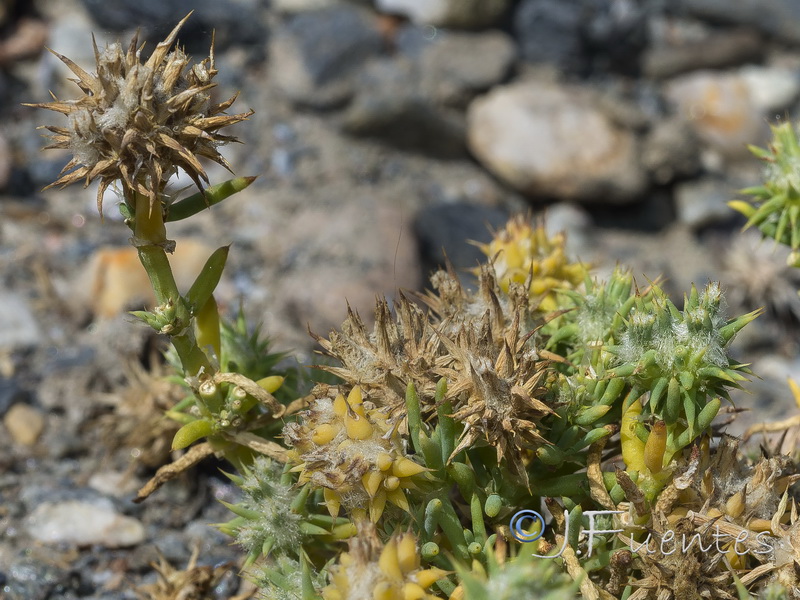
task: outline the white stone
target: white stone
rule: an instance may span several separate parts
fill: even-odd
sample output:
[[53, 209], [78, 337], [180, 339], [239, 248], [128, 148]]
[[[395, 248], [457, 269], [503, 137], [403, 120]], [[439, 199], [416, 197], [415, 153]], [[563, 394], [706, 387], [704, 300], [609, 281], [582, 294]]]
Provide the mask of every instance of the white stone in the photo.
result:
[[491, 25], [507, 10], [510, 4], [509, 0], [376, 0], [376, 7], [380, 12], [403, 15], [415, 23], [440, 27], [473, 28]]
[[0, 293], [0, 348], [6, 348], [11, 349], [38, 344], [41, 338], [40, 330], [35, 318], [25, 300], [17, 294], [5, 293]]
[[45, 503], [37, 507], [27, 519], [27, 532], [39, 542], [53, 544], [63, 543], [78, 546], [99, 545], [112, 548], [133, 546], [142, 542], [145, 538], [145, 530], [140, 520], [119, 514], [108, 499], [99, 499], [91, 502], [75, 500], [53, 503]]
[[489, 94], [478, 98], [470, 105], [468, 113], [468, 140], [471, 151], [492, 172], [511, 186], [528, 195], [566, 199], [620, 202], [634, 199], [643, 192], [647, 183], [645, 173], [638, 160], [638, 142], [629, 130], [618, 127], [597, 105], [589, 91], [579, 86], [566, 86], [543, 82], [523, 82], [493, 89]]
[[795, 100], [800, 92], [800, 79], [795, 71], [790, 69], [755, 66], [749, 66], [741, 69], [741, 76], [749, 88], [751, 97], [755, 105], [763, 111], [778, 111], [788, 108]]

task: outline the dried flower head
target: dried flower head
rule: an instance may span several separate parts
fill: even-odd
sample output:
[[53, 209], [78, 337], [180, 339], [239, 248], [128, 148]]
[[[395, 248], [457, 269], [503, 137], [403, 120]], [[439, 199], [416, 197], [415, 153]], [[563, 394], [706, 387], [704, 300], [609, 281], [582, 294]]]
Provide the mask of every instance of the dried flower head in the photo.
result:
[[386, 416], [367, 402], [363, 402], [361, 389], [355, 386], [346, 397], [339, 393], [333, 401], [328, 397], [318, 398], [304, 415], [301, 423], [288, 423], [284, 429], [284, 438], [293, 449], [289, 453], [290, 459], [300, 463], [294, 470], [300, 472], [299, 484], [310, 482], [313, 487], [323, 489], [326, 506], [333, 517], [337, 515], [342, 505], [356, 517], [365, 517], [368, 509], [370, 519], [376, 523], [381, 516], [387, 501], [408, 512], [409, 506], [404, 489], [414, 486], [412, 477], [427, 470], [404, 455], [399, 435]]
[[89, 74], [67, 57], [54, 53], [76, 76], [75, 81], [84, 94], [76, 100], [62, 101], [53, 96], [53, 102], [27, 105], [59, 112], [69, 117], [67, 127], [46, 126], [52, 143], [47, 148], [70, 149], [74, 156], [63, 170], [60, 178], [47, 187], [64, 186], [83, 180], [85, 187], [97, 178], [100, 182], [97, 198], [98, 210], [102, 213], [102, 195], [114, 181], [120, 180], [127, 195], [134, 191], [148, 197], [152, 207], [156, 203], [167, 181], [177, 168], [184, 170], [200, 188], [209, 180], [197, 157], [204, 157], [231, 169], [216, 147], [236, 139], [217, 133], [221, 128], [247, 119], [253, 112], [230, 115], [223, 114], [235, 101], [236, 95], [221, 104], [211, 105], [209, 92], [216, 84], [211, 81], [217, 73], [214, 60], [213, 41], [209, 57], [189, 68], [189, 57], [179, 48], [169, 51], [179, 31], [190, 15], [186, 16], [156, 48], [145, 63], [140, 62], [142, 47], [138, 45], [138, 33], [132, 40], [126, 52], [119, 43], [110, 44], [101, 53], [95, 42], [96, 74]]

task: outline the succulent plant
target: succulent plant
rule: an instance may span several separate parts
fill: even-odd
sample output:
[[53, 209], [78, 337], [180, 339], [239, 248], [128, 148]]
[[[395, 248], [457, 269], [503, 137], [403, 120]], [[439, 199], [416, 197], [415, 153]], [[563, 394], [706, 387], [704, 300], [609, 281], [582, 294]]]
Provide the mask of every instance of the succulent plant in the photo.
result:
[[427, 592], [428, 588], [445, 575], [445, 571], [437, 568], [422, 569], [416, 539], [410, 532], [393, 535], [384, 545], [371, 527], [363, 526], [358, 535], [349, 541], [349, 550], [339, 556], [337, 563], [330, 568], [331, 583], [321, 591], [323, 600], [436, 600], [437, 596]]
[[587, 273], [587, 268], [583, 263], [570, 263], [565, 252], [565, 236], [562, 232], [549, 238], [543, 225], [532, 226], [522, 214], [510, 219], [503, 229], [497, 232], [488, 244], [477, 244], [483, 253], [488, 257], [497, 273], [497, 278], [500, 286], [505, 292], [509, 291], [511, 283], [524, 284], [530, 296], [538, 301], [540, 310], [546, 312], [555, 310], [558, 306], [555, 290], [562, 288], [573, 289], [582, 283]]
[[363, 399], [361, 389], [355, 386], [346, 397], [339, 392], [333, 400], [329, 397], [318, 397], [303, 415], [300, 422], [287, 424], [283, 434], [287, 444], [292, 448], [288, 455], [290, 460], [300, 464], [293, 469], [300, 473], [299, 480], [300, 485], [308, 483], [314, 488], [322, 488], [326, 505], [332, 517], [337, 517], [341, 506], [356, 519], [368, 518], [376, 523], [383, 513], [387, 501], [408, 512], [409, 507], [404, 488], [413, 485], [413, 477], [425, 472], [425, 468], [406, 456], [400, 437], [385, 415]]
[[752, 197], [750, 201], [735, 200], [728, 204], [743, 215], [748, 219], [745, 227], [757, 226], [762, 234], [790, 247], [792, 251], [788, 263], [797, 266], [797, 253], [800, 248], [800, 143], [797, 136], [797, 128], [788, 121], [772, 127], [773, 139], [767, 150], [750, 145], [751, 152], [766, 163], [763, 185], [745, 189], [741, 192]]

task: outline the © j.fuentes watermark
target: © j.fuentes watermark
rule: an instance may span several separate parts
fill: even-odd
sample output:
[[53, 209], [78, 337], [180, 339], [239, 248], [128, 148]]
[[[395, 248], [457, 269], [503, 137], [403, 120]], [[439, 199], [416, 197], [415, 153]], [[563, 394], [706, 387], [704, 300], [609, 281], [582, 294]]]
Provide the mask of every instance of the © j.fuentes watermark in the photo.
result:
[[[740, 544], [746, 543], [751, 532], [743, 531], [736, 537], [720, 531], [719, 525], [716, 525], [712, 537], [714, 541], [705, 546], [699, 532], [687, 537], [681, 533], [679, 538], [673, 530], [666, 530], [659, 540], [654, 540], [650, 532], [642, 543], [631, 540], [631, 552], [638, 553], [671, 555], [678, 551], [686, 553], [697, 543], [699, 549], [703, 552], [709, 552], [714, 548], [722, 554], [728, 551], [720, 546], [721, 541], [726, 544], [733, 542], [734, 552], [741, 557], [750, 553], [758, 555], [771, 553], [775, 548], [761, 536], [768, 536], [767, 532], [757, 533], [756, 538], [760, 550], [746, 548], [740, 552]], [[528, 543], [538, 540], [544, 533], [546, 526], [543, 518], [538, 512], [531, 510], [520, 510], [512, 516], [509, 523], [512, 534], [518, 542]], [[622, 511], [604, 511], [585, 511], [582, 515], [588, 517], [589, 528], [580, 530], [588, 534], [588, 557], [591, 557], [594, 537], [599, 534], [614, 534], [624, 532], [624, 529], [596, 529], [595, 517], [625, 513]], [[541, 558], [557, 558], [562, 554], [567, 544], [570, 524], [568, 511], [564, 511], [565, 528], [563, 545], [556, 555], [541, 555], [533, 553], [533, 556]], [[531, 533], [526, 532], [524, 526], [529, 520], [531, 526], [539, 524], [538, 531]]]

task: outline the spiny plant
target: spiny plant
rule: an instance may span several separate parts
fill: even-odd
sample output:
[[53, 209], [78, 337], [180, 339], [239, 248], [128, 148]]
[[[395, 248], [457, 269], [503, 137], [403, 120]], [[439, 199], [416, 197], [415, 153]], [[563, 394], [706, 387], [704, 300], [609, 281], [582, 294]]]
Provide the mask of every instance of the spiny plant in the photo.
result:
[[[191, 217], [250, 185], [252, 177], [210, 186], [200, 158], [227, 165], [217, 147], [235, 139], [219, 131], [247, 118], [251, 113], [226, 114], [236, 97], [215, 105], [209, 96], [216, 70], [213, 54], [193, 67], [181, 49], [171, 49], [185, 18], [143, 63], [136, 37], [125, 52], [117, 43], [96, 52], [95, 75], [58, 55], [75, 75], [82, 97], [32, 105], [65, 114], [68, 127], [48, 126], [54, 147], [71, 149], [74, 156], [54, 186], [99, 180], [98, 209], [112, 184], [120, 191], [120, 208], [155, 291], [157, 306], [133, 314], [172, 341], [170, 360], [187, 393], [166, 415], [180, 423], [171, 446], [186, 453], [160, 470], [138, 495], [141, 501], [172, 477], [214, 452], [232, 465], [227, 477], [241, 489], [241, 500], [228, 504], [232, 518], [216, 526], [244, 546], [244, 574], [258, 584], [262, 598], [302, 600], [478, 600], [509, 598], [665, 600], [691, 598], [791, 597], [800, 586], [800, 522], [796, 502], [797, 460], [768, 453], [752, 461], [712, 425], [725, 399], [745, 382], [750, 371], [730, 354], [730, 342], [760, 311], [728, 319], [720, 284], [690, 290], [679, 309], [655, 281], [637, 287], [630, 272], [618, 267], [606, 281], [591, 277], [589, 266], [566, 259], [565, 239], [516, 216], [483, 247], [488, 260], [477, 269], [478, 289], [468, 289], [449, 266], [433, 275], [427, 293], [399, 295], [394, 307], [380, 298], [371, 329], [352, 309], [340, 329], [314, 337], [332, 362], [323, 367], [337, 382], [317, 385], [305, 396], [297, 388], [297, 372], [278, 371], [282, 360], [240, 315], [230, 324], [221, 318], [213, 295], [230, 251], [226, 245], [214, 252], [190, 289], [181, 294], [170, 269], [166, 223]], [[755, 204], [735, 203], [762, 232], [799, 249], [797, 143], [793, 128], [779, 127], [771, 150], [758, 152], [772, 164], [765, 186], [751, 190]], [[193, 179], [201, 191], [179, 200], [168, 195], [166, 185], [179, 168]]]

